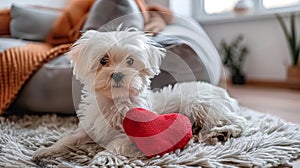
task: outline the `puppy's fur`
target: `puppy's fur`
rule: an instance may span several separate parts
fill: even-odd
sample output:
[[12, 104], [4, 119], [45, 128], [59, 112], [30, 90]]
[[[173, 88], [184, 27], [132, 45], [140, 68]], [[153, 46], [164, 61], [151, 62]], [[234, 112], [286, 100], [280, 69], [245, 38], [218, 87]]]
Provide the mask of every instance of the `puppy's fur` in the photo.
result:
[[66, 145], [78, 145], [93, 141], [98, 143], [113, 153], [128, 156], [141, 156], [140, 152], [124, 133], [122, 126], [122, 121], [126, 113], [129, 109], [138, 107], [148, 109], [157, 113], [161, 114], [178, 112], [188, 117], [194, 126], [194, 131], [201, 141], [212, 142], [219, 140], [218, 136], [222, 135], [226, 138], [239, 136], [243, 130], [245, 119], [233, 113], [239, 110], [237, 102], [233, 99], [229, 97], [225, 90], [203, 82], [193, 82], [177, 84], [174, 86], [168, 86], [156, 92], [149, 91], [150, 79], [160, 72], [159, 67], [165, 55], [165, 50], [159, 46], [146, 35], [142, 32], [129, 30], [124, 31], [105, 32], [87, 31], [73, 46], [69, 53], [74, 65], [74, 74], [84, 85], [82, 100], [77, 113], [80, 122], [77, 130], [74, 134], [64, 137], [52, 146], [47, 148], [41, 148], [34, 153], [34, 158], [38, 159], [42, 157], [66, 151]]

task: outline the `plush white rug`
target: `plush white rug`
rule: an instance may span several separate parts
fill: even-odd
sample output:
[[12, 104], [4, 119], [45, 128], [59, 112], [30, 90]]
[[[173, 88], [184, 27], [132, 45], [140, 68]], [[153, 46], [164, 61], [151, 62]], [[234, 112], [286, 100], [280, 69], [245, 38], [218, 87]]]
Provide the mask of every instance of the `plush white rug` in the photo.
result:
[[[61, 156], [44, 159], [37, 163], [33, 162], [31, 156], [36, 149], [42, 146], [49, 146], [62, 136], [71, 132], [76, 128], [77, 121], [76, 117], [59, 117], [55, 115], [31, 116], [27, 115], [21, 116], [0, 117], [0, 167], [35, 167], [39, 166], [44, 167], [97, 167], [105, 165], [116, 167], [200, 167], [264, 167], [291, 166], [291, 161], [300, 157], [300, 126], [282, 121], [278, 118], [257, 113], [249, 109], [244, 109], [239, 113], [247, 118], [247, 129], [240, 138], [235, 139], [231, 139], [224, 144], [218, 144], [214, 146], [208, 146], [204, 144], [190, 142], [184, 150], [178, 150], [173, 153], [166, 154], [161, 157], [157, 157], [150, 159], [138, 159], [122, 157], [115, 157], [108, 153], [103, 152], [101, 147], [96, 144], [90, 144], [78, 147], [70, 147], [70, 152]], [[110, 159], [107, 159], [107, 155], [110, 155]]]

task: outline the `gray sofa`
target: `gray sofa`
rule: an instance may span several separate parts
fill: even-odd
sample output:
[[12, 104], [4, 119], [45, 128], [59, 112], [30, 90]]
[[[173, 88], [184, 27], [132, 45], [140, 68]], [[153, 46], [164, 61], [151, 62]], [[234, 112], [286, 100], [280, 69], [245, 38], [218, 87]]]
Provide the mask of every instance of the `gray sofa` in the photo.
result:
[[[219, 83], [221, 72], [221, 61], [216, 49], [203, 29], [203, 28], [192, 19], [175, 16], [174, 24], [169, 25], [154, 38], [157, 42], [163, 45], [167, 50], [167, 56], [163, 61], [161, 67], [162, 73], [154, 78], [152, 81], [152, 88], [154, 89], [178, 82], [192, 81], [196, 80], [209, 82], [215, 85]], [[34, 112], [52, 112], [69, 114], [73, 114], [80, 99], [81, 84], [73, 78], [72, 69], [69, 58], [65, 55], [61, 55], [55, 59], [43, 65], [43, 67], [36, 72], [24, 86], [16, 99], [7, 111], [8, 113], [29, 111]], [[9, 38], [0, 38], [0, 52], [8, 48], [21, 46], [29, 42], [25, 40]]]

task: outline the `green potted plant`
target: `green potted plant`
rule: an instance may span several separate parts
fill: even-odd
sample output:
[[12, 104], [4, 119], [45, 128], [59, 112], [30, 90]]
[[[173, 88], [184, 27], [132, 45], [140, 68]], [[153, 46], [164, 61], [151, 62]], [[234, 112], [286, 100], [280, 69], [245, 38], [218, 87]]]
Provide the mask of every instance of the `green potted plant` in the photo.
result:
[[296, 25], [296, 14], [293, 12], [292, 12], [289, 17], [290, 21], [290, 25], [289, 29], [288, 26], [284, 21], [283, 17], [278, 14], [275, 15], [281, 26], [283, 31], [286, 38], [290, 53], [290, 55], [292, 62], [292, 64], [289, 68], [288, 66], [287, 75], [287, 82], [290, 88], [300, 89], [300, 65], [299, 61], [300, 49], [300, 40], [298, 40], [297, 30]]
[[245, 76], [243, 71], [243, 67], [244, 63], [246, 57], [249, 52], [248, 48], [244, 45], [242, 43], [244, 39], [242, 35], [238, 35], [234, 40], [228, 43], [224, 40], [223, 39], [220, 43], [219, 52], [222, 57], [222, 61], [224, 65], [228, 68], [231, 74], [231, 82], [234, 84], [244, 84], [245, 82]]

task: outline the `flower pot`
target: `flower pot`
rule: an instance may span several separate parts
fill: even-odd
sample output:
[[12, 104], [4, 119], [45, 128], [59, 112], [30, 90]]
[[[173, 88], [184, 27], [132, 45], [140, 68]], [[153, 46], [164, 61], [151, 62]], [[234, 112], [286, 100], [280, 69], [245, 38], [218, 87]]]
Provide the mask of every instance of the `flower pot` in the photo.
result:
[[245, 76], [241, 74], [234, 74], [233, 76], [232, 74], [231, 80], [232, 84], [239, 84], [240, 85], [245, 84]]
[[253, 12], [254, 10], [253, 11], [254, 7], [254, 4], [252, 0], [239, 0], [235, 6], [234, 8], [234, 12], [237, 14], [248, 14]]
[[293, 66], [288, 68], [287, 77], [287, 83], [289, 87], [289, 88], [296, 89], [300, 89], [300, 66]]

